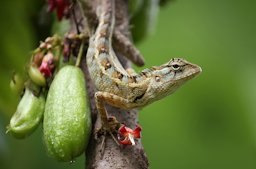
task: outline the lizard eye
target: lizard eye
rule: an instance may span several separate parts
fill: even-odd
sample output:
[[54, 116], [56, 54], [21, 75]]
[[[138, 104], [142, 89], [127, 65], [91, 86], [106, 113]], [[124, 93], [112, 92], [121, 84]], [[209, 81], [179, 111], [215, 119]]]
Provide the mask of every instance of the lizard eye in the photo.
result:
[[173, 64], [172, 67], [173, 71], [174, 69], [175, 71], [180, 69], [180, 65], [176, 64]]
[[155, 80], [156, 82], [160, 82], [161, 78], [159, 76], [155, 76]]

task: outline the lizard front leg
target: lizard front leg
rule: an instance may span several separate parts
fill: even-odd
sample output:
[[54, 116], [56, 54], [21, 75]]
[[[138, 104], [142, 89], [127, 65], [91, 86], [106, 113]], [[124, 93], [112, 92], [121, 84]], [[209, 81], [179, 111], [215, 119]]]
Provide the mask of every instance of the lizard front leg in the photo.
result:
[[95, 93], [96, 104], [97, 108], [103, 119], [103, 122], [106, 122], [107, 118], [108, 115], [104, 105], [104, 102], [115, 107], [121, 108], [124, 109], [132, 109], [134, 106], [130, 100], [119, 96], [108, 92], [106, 92], [99, 91]]
[[131, 107], [131, 103], [129, 100], [119, 96], [115, 95], [111, 93], [99, 91], [95, 93], [96, 106], [101, 119], [102, 127], [100, 128], [104, 131], [102, 132], [107, 132], [111, 134], [116, 132], [120, 126], [120, 124], [116, 119], [115, 117], [109, 117], [106, 109], [105, 106], [106, 103], [115, 107], [123, 108], [124, 109], [129, 109], [133, 107]]

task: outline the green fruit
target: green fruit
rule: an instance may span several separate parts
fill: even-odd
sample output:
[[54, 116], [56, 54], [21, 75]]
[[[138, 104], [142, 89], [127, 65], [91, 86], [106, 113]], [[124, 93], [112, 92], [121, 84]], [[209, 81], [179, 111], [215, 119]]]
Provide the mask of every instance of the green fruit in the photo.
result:
[[27, 88], [26, 87], [25, 93], [19, 103], [17, 109], [15, 113], [11, 118], [9, 126], [7, 126], [7, 132], [11, 133], [14, 137], [19, 138], [24, 138], [32, 133], [40, 123], [42, 119], [44, 110], [45, 103], [45, 99], [43, 95], [38, 96], [37, 98], [32, 92], [32, 91]]
[[28, 72], [28, 74], [30, 78], [36, 85], [41, 86], [45, 86], [46, 84], [46, 80], [42, 73], [41, 73], [37, 67], [31, 66], [30, 65]]
[[50, 87], [48, 94], [45, 108], [43, 128], [44, 128], [44, 139], [47, 150], [50, 156], [55, 158], [60, 161], [71, 161], [78, 156], [84, 151], [86, 146], [89, 139], [90, 132], [91, 126], [91, 120], [89, 111], [87, 111], [87, 102], [86, 97], [85, 82], [84, 77], [82, 71], [78, 67], [72, 66], [65, 66], [58, 72], [53, 81]]
[[24, 88], [24, 81], [21, 75], [16, 73], [15, 73], [12, 78], [10, 82], [10, 86], [11, 90], [12, 91], [16, 94], [20, 94]]

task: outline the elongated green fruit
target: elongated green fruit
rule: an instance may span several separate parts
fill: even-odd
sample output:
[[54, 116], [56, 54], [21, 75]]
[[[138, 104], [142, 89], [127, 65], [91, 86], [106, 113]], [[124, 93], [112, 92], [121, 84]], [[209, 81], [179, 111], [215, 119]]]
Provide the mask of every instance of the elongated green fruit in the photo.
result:
[[7, 126], [7, 132], [10, 132], [14, 137], [19, 138], [24, 138], [32, 133], [40, 123], [42, 119], [44, 110], [45, 103], [45, 99], [43, 95], [41, 95], [38, 97], [34, 95], [30, 89], [26, 88], [25, 92], [23, 96], [18, 105], [17, 109], [15, 113], [11, 118], [9, 126]]
[[44, 126], [44, 138], [46, 147], [48, 151], [49, 155], [55, 158], [60, 161], [71, 161], [78, 156], [84, 151], [88, 141], [91, 127], [91, 120], [89, 111], [87, 111], [87, 105], [85, 85], [84, 77], [82, 71], [78, 67], [72, 66], [64, 66], [57, 74], [54, 79], [50, 87], [48, 94], [45, 108], [44, 119], [43, 128]]

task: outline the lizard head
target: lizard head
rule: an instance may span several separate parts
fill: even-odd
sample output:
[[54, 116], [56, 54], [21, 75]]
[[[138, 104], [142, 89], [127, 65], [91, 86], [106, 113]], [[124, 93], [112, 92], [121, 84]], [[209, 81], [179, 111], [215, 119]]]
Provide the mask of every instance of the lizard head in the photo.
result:
[[175, 59], [172, 59], [168, 62], [158, 67], [154, 67], [153, 69], [154, 69], [151, 73], [151, 79], [147, 90], [143, 97], [141, 101], [143, 102], [143, 99], [144, 98], [148, 98], [147, 101], [146, 100], [146, 99], [144, 101], [146, 102], [148, 101], [146, 104], [153, 102], [173, 93], [174, 92], [181, 86], [186, 82], [198, 75], [202, 70], [200, 67], [185, 60], [180, 58], [173, 58]]

